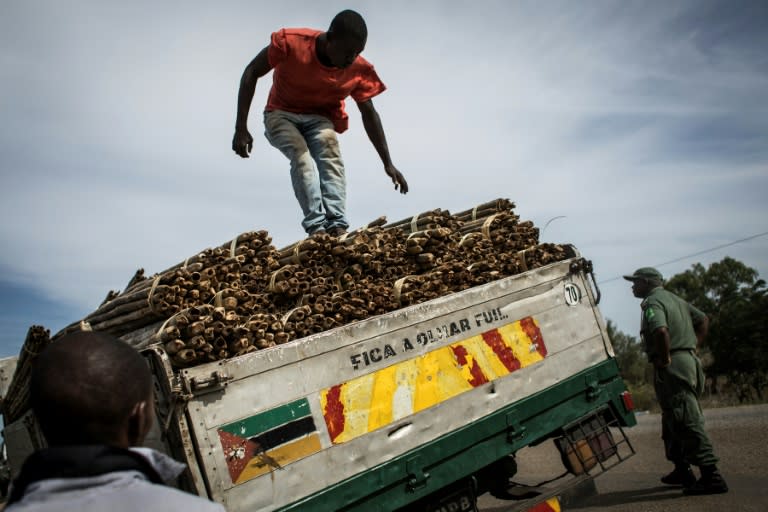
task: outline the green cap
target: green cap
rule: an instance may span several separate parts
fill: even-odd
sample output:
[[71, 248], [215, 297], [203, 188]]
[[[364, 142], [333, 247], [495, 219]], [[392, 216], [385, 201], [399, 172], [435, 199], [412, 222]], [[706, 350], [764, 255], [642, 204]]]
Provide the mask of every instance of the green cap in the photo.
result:
[[644, 280], [653, 283], [661, 284], [663, 281], [663, 277], [661, 273], [654, 268], [650, 267], [643, 267], [638, 269], [631, 275], [624, 275], [623, 278], [629, 281]]

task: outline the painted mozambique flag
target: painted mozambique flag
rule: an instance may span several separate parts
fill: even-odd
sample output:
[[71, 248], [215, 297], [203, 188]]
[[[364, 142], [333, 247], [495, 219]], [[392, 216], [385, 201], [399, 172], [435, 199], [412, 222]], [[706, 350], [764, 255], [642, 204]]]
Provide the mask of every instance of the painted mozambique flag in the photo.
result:
[[321, 449], [320, 437], [311, 414], [307, 398], [303, 398], [221, 427], [217, 430], [233, 484], [239, 484], [286, 465], [317, 452]]

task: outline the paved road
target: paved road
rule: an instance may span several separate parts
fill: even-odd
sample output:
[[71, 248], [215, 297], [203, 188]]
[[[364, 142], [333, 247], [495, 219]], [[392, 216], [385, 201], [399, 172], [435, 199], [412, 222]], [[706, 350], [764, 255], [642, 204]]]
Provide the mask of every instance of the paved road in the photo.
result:
[[[636, 451], [635, 455], [595, 479], [594, 483], [597, 493], [591, 496], [577, 496], [564, 502], [562, 507], [564, 512], [660, 512], [664, 511], [687, 512], [763, 512], [768, 510], [768, 405], [759, 405], [705, 410], [706, 426], [721, 461], [719, 466], [731, 489], [728, 494], [709, 496], [685, 496], [680, 489], [662, 485], [657, 479], [672, 468], [664, 458], [660, 434], [660, 417], [656, 414], [638, 415], [638, 426], [626, 430], [629, 440]], [[538, 447], [522, 450], [518, 455], [520, 483], [535, 484], [562, 472], [558, 456], [548, 442]], [[487, 495], [480, 498], [479, 505], [482, 512], [502, 512], [510, 509], [510, 502], [497, 501]]]

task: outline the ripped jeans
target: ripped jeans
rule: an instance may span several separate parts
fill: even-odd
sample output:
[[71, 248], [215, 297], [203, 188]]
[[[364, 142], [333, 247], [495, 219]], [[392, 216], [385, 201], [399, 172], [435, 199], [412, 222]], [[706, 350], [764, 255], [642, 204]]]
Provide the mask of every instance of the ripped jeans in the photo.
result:
[[270, 144], [281, 151], [290, 161], [290, 174], [295, 195], [301, 207], [304, 217], [301, 225], [307, 233], [311, 234], [321, 229], [327, 230], [338, 227], [346, 229], [349, 225], [346, 215], [346, 179], [338, 141], [332, 122], [324, 116], [309, 114], [297, 114], [279, 110], [264, 112], [265, 135]]

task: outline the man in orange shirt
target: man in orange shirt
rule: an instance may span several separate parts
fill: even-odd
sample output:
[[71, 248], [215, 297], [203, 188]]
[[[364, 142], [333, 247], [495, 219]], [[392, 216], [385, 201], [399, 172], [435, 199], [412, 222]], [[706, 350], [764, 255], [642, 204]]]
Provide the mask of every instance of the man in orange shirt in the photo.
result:
[[345, 10], [335, 16], [327, 32], [309, 29], [282, 29], [272, 34], [270, 43], [247, 66], [240, 81], [235, 132], [231, 148], [239, 155], [247, 159], [252, 149], [253, 139], [247, 128], [247, 120], [257, 80], [274, 68], [273, 81], [264, 115], [265, 137], [290, 160], [291, 176], [294, 192], [304, 214], [302, 225], [308, 234], [323, 232], [338, 236], [346, 232], [349, 222], [346, 216], [346, 180], [336, 133], [343, 133], [348, 127], [348, 117], [344, 108], [344, 99], [350, 95], [358, 105], [366, 132], [384, 164], [384, 170], [401, 193], [408, 193], [407, 181], [392, 163], [379, 116], [371, 99], [386, 89], [370, 63], [360, 56], [367, 39], [367, 27], [362, 17], [354, 11]]

